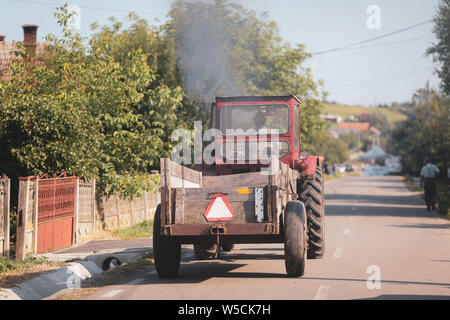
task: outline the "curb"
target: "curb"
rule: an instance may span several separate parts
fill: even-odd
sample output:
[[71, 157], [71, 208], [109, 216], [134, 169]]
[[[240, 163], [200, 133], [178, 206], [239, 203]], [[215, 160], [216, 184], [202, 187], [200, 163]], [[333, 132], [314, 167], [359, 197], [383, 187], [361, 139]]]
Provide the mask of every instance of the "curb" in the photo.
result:
[[64, 289], [71, 288], [77, 288], [81, 283], [81, 281], [88, 279], [103, 273], [103, 271], [92, 261], [80, 261], [76, 262], [73, 262], [68, 265], [25, 281], [16, 285], [12, 288], [6, 289], [0, 289], [0, 300], [39, 300], [50, 296]]
[[104, 265], [109, 258], [115, 258], [122, 264], [134, 261], [147, 254], [152, 253], [152, 248], [148, 247], [141, 247], [139, 248], [115, 249], [102, 250], [94, 253], [91, 252], [78, 254], [43, 254], [40, 256], [46, 256], [49, 260], [64, 261], [72, 260], [76, 259], [77, 261], [70, 262], [67, 266], [61, 267], [55, 270], [44, 273], [18, 284], [11, 288], [0, 288], [0, 300], [39, 300], [47, 298], [65, 289], [70, 289], [79, 288], [82, 282], [99, 276], [114, 266]]

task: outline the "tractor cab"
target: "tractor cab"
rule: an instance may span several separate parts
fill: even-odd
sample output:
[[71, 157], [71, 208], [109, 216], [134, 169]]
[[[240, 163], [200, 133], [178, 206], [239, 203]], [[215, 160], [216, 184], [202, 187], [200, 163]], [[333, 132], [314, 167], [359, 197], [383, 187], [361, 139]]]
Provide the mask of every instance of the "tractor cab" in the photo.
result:
[[289, 96], [255, 96], [233, 97], [217, 97], [211, 108], [211, 127], [219, 130], [216, 139], [216, 157], [215, 166], [218, 174], [242, 173], [256, 171], [263, 166], [266, 160], [275, 155], [279, 157], [281, 161], [296, 169], [306, 165], [305, 161], [308, 155], [300, 150], [300, 100], [292, 95]]

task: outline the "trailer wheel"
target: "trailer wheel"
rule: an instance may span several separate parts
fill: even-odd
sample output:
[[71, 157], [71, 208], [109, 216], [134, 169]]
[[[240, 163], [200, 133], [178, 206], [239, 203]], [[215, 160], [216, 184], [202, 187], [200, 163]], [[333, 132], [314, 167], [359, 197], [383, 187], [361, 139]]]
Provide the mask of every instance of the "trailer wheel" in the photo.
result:
[[222, 251], [226, 252], [230, 252], [232, 249], [233, 251], [234, 245], [233, 243], [224, 243], [220, 245], [222, 246], [221, 247]]
[[285, 265], [288, 276], [293, 277], [299, 277], [304, 274], [306, 259], [306, 214], [304, 204], [297, 200], [287, 202], [287, 204], [284, 215], [284, 239], [285, 261]]
[[194, 252], [196, 259], [201, 260], [208, 260], [217, 259], [219, 256], [220, 252], [220, 248], [218, 244], [196, 243], [198, 244], [194, 244]]
[[308, 231], [308, 251], [307, 255], [308, 259], [318, 259], [322, 258], [325, 250], [324, 223], [325, 225], [324, 216], [324, 185], [322, 171], [322, 167], [318, 166], [313, 180], [299, 180], [298, 189], [299, 200], [304, 203], [306, 211]]
[[159, 277], [162, 278], [173, 278], [177, 276], [179, 269], [181, 257], [181, 243], [177, 240], [169, 236], [161, 235], [161, 208], [159, 204], [156, 210], [154, 218], [153, 231], [153, 254], [155, 262], [155, 266]]

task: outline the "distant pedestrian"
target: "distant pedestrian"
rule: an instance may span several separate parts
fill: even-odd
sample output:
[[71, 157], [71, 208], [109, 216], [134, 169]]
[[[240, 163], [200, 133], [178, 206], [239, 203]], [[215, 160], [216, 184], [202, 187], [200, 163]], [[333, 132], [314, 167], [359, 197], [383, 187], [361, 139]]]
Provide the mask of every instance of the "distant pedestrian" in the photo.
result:
[[421, 181], [421, 185], [423, 185], [424, 189], [425, 200], [428, 211], [435, 209], [436, 193], [436, 180], [440, 171], [438, 167], [432, 163], [431, 159], [427, 159], [424, 165], [421, 170], [420, 175]]
[[333, 175], [336, 175], [336, 170], [337, 166], [336, 163], [333, 163], [332, 167], [332, 171]]
[[324, 170], [325, 174], [329, 175], [330, 173], [330, 171], [328, 163], [325, 163], [324, 166]]

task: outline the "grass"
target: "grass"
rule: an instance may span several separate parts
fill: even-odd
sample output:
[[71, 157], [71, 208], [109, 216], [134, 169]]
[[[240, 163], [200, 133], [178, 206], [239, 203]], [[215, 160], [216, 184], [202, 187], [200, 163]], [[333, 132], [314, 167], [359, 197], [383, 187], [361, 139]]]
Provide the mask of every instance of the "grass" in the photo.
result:
[[117, 229], [112, 232], [113, 236], [115, 236], [121, 239], [134, 239], [150, 237], [153, 235], [153, 220], [148, 220], [127, 228], [121, 229]]
[[[443, 183], [438, 181], [436, 189], [436, 201], [437, 211], [440, 216], [450, 220], [450, 194], [447, 185]], [[407, 188], [412, 192], [417, 193], [424, 200], [424, 193], [423, 188], [416, 183], [411, 176], [407, 175], [401, 179], [405, 182]]]
[[325, 103], [324, 113], [328, 114], [332, 114], [339, 115], [345, 119], [347, 119], [352, 115], [356, 117], [363, 113], [369, 114], [374, 112], [379, 111], [385, 114], [390, 122], [394, 122], [399, 121], [406, 120], [406, 116], [398, 112], [385, 108], [371, 108], [360, 106], [354, 106], [337, 104], [333, 104]]
[[66, 263], [62, 262], [57, 262], [51, 261], [45, 257], [34, 257], [30, 256], [22, 260], [12, 259], [8, 259], [4, 257], [0, 257], [0, 287], [6, 288], [11, 287], [18, 283], [33, 277], [38, 274], [45, 272], [51, 271], [59, 267], [66, 265]]
[[332, 180], [337, 179], [348, 176], [360, 176], [360, 173], [356, 172], [347, 172], [343, 173], [339, 172], [335, 172], [337, 173], [334, 175], [323, 174], [324, 179], [324, 183], [325, 182]]
[[333, 175], [323, 174], [324, 179], [324, 183], [325, 182], [336, 179], [341, 178], [342, 176], [340, 172], [336, 172], [336, 175]]
[[405, 183], [408, 189], [413, 192], [422, 192], [421, 196], [423, 199], [423, 189], [419, 186], [417, 184], [412, 178], [412, 177], [408, 175], [408, 176], [403, 177], [402, 179]]

